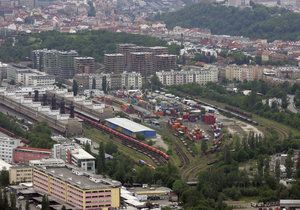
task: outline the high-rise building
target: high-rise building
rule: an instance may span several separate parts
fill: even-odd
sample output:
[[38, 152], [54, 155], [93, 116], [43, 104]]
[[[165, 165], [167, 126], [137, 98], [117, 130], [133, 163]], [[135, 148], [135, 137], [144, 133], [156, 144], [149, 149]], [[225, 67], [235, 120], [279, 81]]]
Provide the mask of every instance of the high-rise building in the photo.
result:
[[95, 71], [95, 59], [91, 57], [77, 57], [74, 59], [75, 65], [75, 74], [87, 74], [94, 73]]
[[3, 63], [0, 62], [0, 82], [4, 79], [8, 78], [7, 77], [7, 75], [8, 65], [4, 63]]
[[162, 71], [175, 70], [176, 68], [176, 55], [162, 54], [158, 55], [156, 55], [154, 59], [155, 61], [155, 67], [156, 71]]
[[168, 48], [166, 47], [160, 46], [156, 46], [154, 47], [150, 47], [146, 50], [149, 52], [150, 52], [155, 56], [157, 55], [168, 54]]
[[42, 50], [36, 51], [35, 56], [36, 54], [36, 66], [35, 68], [39, 69], [51, 75], [57, 75], [59, 74], [59, 70], [58, 65], [59, 67], [58, 58], [58, 51], [56, 50], [49, 50], [46, 49]]
[[131, 48], [137, 46], [134, 44], [118, 44], [117, 47], [117, 53], [125, 55], [124, 56], [124, 62], [125, 68], [126, 70], [130, 61], [130, 53], [132, 52], [131, 49]]
[[58, 64], [59, 70], [58, 77], [64, 79], [69, 79], [73, 78], [75, 74], [74, 61], [75, 57], [79, 56], [78, 55], [78, 53], [76, 51], [72, 50], [70, 51], [60, 51], [58, 54]]
[[125, 58], [123, 54], [119, 54], [120, 53], [116, 54], [105, 54], [104, 57], [105, 72], [110, 73], [112, 73], [119, 74], [123, 72], [125, 67]]
[[33, 186], [36, 191], [43, 194], [47, 194], [61, 203], [66, 203], [77, 209], [87, 210], [98, 209], [106, 210], [111, 209], [118, 209], [120, 206], [121, 183], [117, 181], [106, 178], [99, 175], [95, 175], [67, 165], [65, 166], [59, 166], [41, 167], [35, 166], [33, 170]]
[[110, 77], [110, 84], [109, 86], [111, 90], [118, 90], [122, 88], [122, 74], [111, 74]]
[[130, 54], [130, 60], [129, 67], [130, 71], [134, 71], [140, 73], [141, 73], [142, 76], [148, 76], [154, 73], [154, 66], [153, 57], [152, 53], [148, 52], [133, 52], [131, 53]]
[[106, 81], [106, 85], [107, 89], [111, 89], [111, 74], [106, 74], [103, 73], [99, 74], [93, 74], [89, 75], [89, 89], [92, 89], [93, 81], [94, 80], [95, 80], [96, 88], [94, 89], [102, 90], [103, 85], [101, 84], [105, 81]]
[[39, 71], [43, 71], [44, 69], [44, 53], [48, 50], [44, 49], [46, 50], [36, 50], [32, 51], [31, 56], [32, 61], [32, 65], [34, 69], [38, 69]]

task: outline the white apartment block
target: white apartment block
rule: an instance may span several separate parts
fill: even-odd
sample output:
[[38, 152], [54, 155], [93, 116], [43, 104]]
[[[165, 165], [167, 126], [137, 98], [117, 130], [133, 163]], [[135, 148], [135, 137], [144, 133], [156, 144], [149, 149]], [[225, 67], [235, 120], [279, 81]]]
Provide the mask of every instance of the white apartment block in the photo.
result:
[[227, 65], [229, 66], [225, 67], [225, 78], [229, 80], [234, 80], [243, 81], [245, 80], [250, 81], [262, 79], [263, 73], [263, 68], [262, 68], [258, 66], [252, 66], [244, 65], [240, 66], [236, 65]]
[[128, 90], [129, 89], [138, 89], [142, 88], [142, 84], [143, 79], [141, 74], [136, 72], [123, 72], [121, 76], [122, 82], [122, 87]]
[[16, 139], [8, 137], [0, 137], [0, 159], [4, 160], [5, 162], [12, 163], [13, 155], [13, 150], [17, 147], [21, 145], [21, 141], [18, 139]]
[[192, 66], [186, 66], [180, 71], [173, 71], [175, 70], [156, 72], [156, 73], [161, 83], [166, 86], [175, 85], [194, 83], [204, 85], [209, 82], [218, 82], [218, 68], [214, 66], [209, 65], [204, 67]]

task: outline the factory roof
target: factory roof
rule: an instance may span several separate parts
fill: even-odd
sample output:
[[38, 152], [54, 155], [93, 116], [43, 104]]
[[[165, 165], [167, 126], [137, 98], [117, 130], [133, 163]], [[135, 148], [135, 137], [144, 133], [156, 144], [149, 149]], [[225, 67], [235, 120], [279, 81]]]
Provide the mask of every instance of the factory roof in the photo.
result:
[[67, 165], [63, 167], [35, 167], [36, 169], [61, 180], [79, 188], [84, 190], [95, 189], [101, 189], [111, 187], [120, 187], [121, 183], [117, 181], [107, 178], [105, 178], [100, 175], [95, 175], [71, 166]]
[[152, 129], [137, 123], [125, 118], [110, 118], [105, 120], [108, 122], [114, 124], [118, 126], [126, 129], [132, 132], [136, 132], [151, 131], [155, 131]]
[[78, 148], [71, 151], [73, 157], [74, 157], [78, 160], [86, 159], [90, 159], [94, 160], [95, 158], [90, 154], [83, 149], [82, 148]]

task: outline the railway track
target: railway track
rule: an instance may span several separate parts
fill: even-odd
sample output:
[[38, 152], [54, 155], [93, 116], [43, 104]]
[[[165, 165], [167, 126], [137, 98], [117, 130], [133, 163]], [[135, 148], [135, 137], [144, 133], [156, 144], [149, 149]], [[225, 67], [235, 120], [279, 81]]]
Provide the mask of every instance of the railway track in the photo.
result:
[[175, 145], [175, 151], [178, 156], [180, 160], [181, 164], [179, 167], [183, 169], [187, 167], [190, 163], [190, 160], [189, 159], [182, 149], [183, 148], [179, 145], [180, 144], [176, 142]]

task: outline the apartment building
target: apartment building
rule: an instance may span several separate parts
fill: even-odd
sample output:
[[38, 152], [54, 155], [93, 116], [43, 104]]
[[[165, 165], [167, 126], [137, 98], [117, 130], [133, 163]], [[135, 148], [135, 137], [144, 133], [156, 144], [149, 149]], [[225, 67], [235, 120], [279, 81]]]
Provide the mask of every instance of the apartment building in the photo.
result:
[[157, 55], [168, 54], [168, 48], [166, 47], [160, 46], [156, 46], [154, 47], [149, 47], [145, 50], [148, 52], [150, 52], [155, 56]]
[[8, 163], [12, 163], [13, 159], [13, 153], [14, 149], [21, 145], [21, 140], [8, 137], [0, 137], [0, 158], [6, 162]]
[[177, 56], [175, 55], [163, 54], [159, 54], [161, 55], [157, 55], [154, 57], [155, 67], [156, 71], [162, 71], [175, 70], [176, 68], [176, 64]]
[[142, 88], [143, 83], [143, 79], [141, 74], [136, 72], [123, 72], [122, 75], [122, 88], [129, 89], [138, 89]]
[[23, 165], [25, 166], [12, 166], [9, 170], [9, 183], [12, 184], [16, 184], [24, 182], [32, 182], [32, 167]]
[[123, 72], [125, 68], [125, 56], [122, 54], [116, 53], [118, 54], [105, 54], [104, 57], [105, 72], [108, 73], [110, 73], [119, 74]]
[[131, 53], [130, 54], [130, 60], [129, 67], [130, 71], [134, 71], [140, 73], [143, 77], [149, 76], [155, 73], [154, 68], [154, 64], [153, 57], [152, 53], [148, 52], [133, 52]]
[[118, 44], [117, 47], [117, 53], [119, 54], [123, 54], [124, 56], [124, 64], [125, 70], [127, 69], [130, 61], [130, 53], [132, 52], [131, 48], [137, 46], [134, 44]]
[[156, 72], [156, 74], [162, 84], [167, 86], [184, 84], [195, 83], [203, 85], [209, 82], [217, 82], [218, 80], [218, 70], [216, 67], [210, 66], [205, 67], [191, 66], [185, 66], [183, 70], [179, 71], [173, 71], [175, 70], [168, 71], [164, 71]]
[[245, 80], [250, 81], [262, 79], [263, 73], [263, 68], [258, 66], [252, 66], [244, 65], [240, 66], [236, 65], [229, 65], [225, 67], [225, 78], [229, 80], [234, 80], [243, 81]]
[[75, 74], [86, 74], [95, 73], [95, 59], [91, 57], [77, 57], [74, 59], [75, 65]]
[[71, 166], [67, 165], [62, 167], [39, 167], [35, 166], [33, 170], [33, 186], [36, 191], [53, 197], [59, 202], [66, 203], [74, 207], [74, 209], [91, 210], [99, 209], [106, 210], [113, 208], [120, 208], [120, 193], [121, 183], [98, 175], [94, 175]]
[[93, 80], [95, 80], [96, 85], [96, 89], [102, 90], [102, 85], [103, 81], [106, 81], [107, 87], [109, 89], [111, 89], [111, 83], [112, 85], [111, 78], [111, 74], [106, 73], [102, 73], [100, 74], [90, 74], [89, 77], [89, 89], [92, 89]]
[[76, 51], [72, 50], [70, 51], [63, 51], [65, 52], [60, 51], [58, 54], [58, 68], [59, 70], [58, 77], [64, 79], [70, 79], [74, 77], [75, 73], [74, 61], [78, 54]]

